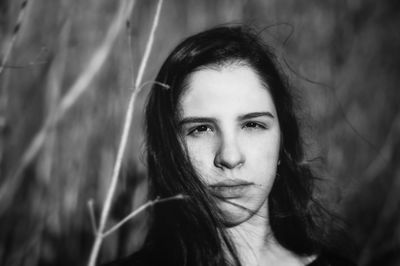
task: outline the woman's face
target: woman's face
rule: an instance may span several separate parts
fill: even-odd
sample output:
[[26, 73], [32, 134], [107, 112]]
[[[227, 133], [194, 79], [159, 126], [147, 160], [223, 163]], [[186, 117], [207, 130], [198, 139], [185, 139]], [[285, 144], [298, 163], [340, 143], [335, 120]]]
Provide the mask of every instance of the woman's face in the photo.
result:
[[186, 90], [181, 97], [179, 104], [180, 112], [180, 127], [187, 149], [190, 160], [198, 174], [208, 186], [215, 197], [218, 205], [228, 223], [239, 224], [249, 219], [255, 213], [262, 216], [267, 217], [267, 199], [275, 178], [280, 146], [280, 127], [274, 103], [268, 90], [251, 67], [235, 64], [217, 68], [208, 68], [199, 70], [193, 73], [188, 77]]

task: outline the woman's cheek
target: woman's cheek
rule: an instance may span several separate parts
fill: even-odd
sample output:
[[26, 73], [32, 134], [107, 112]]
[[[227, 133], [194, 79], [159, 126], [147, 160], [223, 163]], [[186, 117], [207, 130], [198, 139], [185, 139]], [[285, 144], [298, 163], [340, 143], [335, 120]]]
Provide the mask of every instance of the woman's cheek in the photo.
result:
[[244, 147], [245, 147], [246, 161], [249, 167], [258, 172], [263, 172], [264, 174], [271, 175], [271, 172], [276, 172], [276, 166], [279, 158], [279, 144], [280, 142], [279, 135], [273, 134], [260, 135], [260, 136], [249, 139]]
[[210, 174], [207, 172], [210, 172], [213, 165], [213, 154], [214, 146], [211, 141], [197, 140], [192, 140], [187, 142], [188, 153], [190, 161], [196, 171], [206, 182], [210, 180]]

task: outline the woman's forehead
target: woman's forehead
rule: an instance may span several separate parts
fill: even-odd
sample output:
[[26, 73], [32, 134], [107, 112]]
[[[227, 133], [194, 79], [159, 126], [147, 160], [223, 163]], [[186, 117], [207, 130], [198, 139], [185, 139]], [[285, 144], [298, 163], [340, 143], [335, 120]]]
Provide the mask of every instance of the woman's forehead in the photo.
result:
[[180, 111], [185, 115], [210, 115], [229, 111], [238, 113], [266, 111], [275, 113], [275, 106], [269, 91], [254, 70], [250, 66], [231, 64], [222, 67], [214, 68], [203, 68], [192, 73], [187, 79], [185, 92], [183, 93], [179, 102]]

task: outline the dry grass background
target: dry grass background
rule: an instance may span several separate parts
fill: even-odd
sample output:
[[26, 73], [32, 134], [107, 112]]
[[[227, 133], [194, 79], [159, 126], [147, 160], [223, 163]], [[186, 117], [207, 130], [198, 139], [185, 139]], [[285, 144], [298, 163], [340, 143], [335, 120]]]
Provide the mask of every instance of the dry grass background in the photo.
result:
[[[130, 18], [130, 27], [126, 27], [118, 34], [107, 58], [85, 90], [52, 130], [48, 131], [42, 148], [21, 174], [17, 183], [14, 174], [31, 141], [45, 122], [49, 114], [54, 113], [68, 90], [81, 76], [87, 74], [87, 65], [97, 48], [101, 45], [118, 9], [120, 1], [94, 0], [81, 1], [75, 0], [31, 0], [26, 7], [22, 25], [0, 78], [0, 191], [0, 265], [81, 265], [86, 264], [94, 237], [87, 208], [87, 201], [93, 197], [97, 217], [109, 184], [133, 77], [144, 51], [157, 1], [137, 1]], [[323, 156], [325, 163], [319, 164], [320, 174], [327, 180], [321, 184], [322, 195], [348, 220], [351, 234], [360, 250], [358, 254], [360, 265], [399, 265], [400, 231], [399, 225], [400, 181], [399, 153], [400, 137], [399, 80], [400, 56], [397, 52], [400, 44], [400, 6], [397, 1], [348, 0], [314, 1], [276, 0], [243, 1], [223, 0], [219, 1], [167, 0], [164, 4], [151, 57], [143, 81], [151, 81], [170, 50], [185, 36], [222, 23], [244, 23], [263, 28], [262, 35], [275, 46], [282, 62], [302, 98], [306, 110], [303, 121], [308, 136], [309, 158]], [[142, 117], [146, 89], [139, 94], [122, 174], [109, 225], [113, 224], [146, 201], [146, 172], [143, 163]], [[146, 225], [140, 216], [102, 243], [101, 261], [105, 261], [128, 253], [140, 246]], [[0, 62], [3, 60], [12, 35], [22, 1], [0, 1]]]

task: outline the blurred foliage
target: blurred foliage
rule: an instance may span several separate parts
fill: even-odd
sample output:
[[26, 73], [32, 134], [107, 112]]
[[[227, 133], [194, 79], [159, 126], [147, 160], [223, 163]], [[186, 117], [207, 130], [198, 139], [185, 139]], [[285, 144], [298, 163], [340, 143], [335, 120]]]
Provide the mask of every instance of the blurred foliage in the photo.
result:
[[[281, 0], [236, 1], [232, 0], [169, 0], [164, 3], [160, 24], [145, 80], [152, 80], [165, 57], [182, 38], [215, 25], [230, 23], [244, 23], [258, 28], [263, 37], [275, 47], [278, 56], [305, 108], [301, 113], [310, 158], [321, 157], [325, 159], [318, 169], [325, 182], [321, 182], [321, 196], [339, 211], [348, 222], [351, 236], [357, 245], [360, 265], [399, 265], [400, 226], [400, 167], [399, 163], [400, 151], [400, 94], [398, 89], [400, 62], [399, 45], [400, 5], [398, 1], [349, 0], [309, 1]], [[86, 263], [93, 238], [86, 202], [93, 197], [95, 201], [95, 211], [98, 216], [109, 183], [133, 76], [137, 69], [149, 31], [157, 1], [137, 1], [128, 27], [120, 33], [107, 60], [87, 90], [54, 128], [48, 132], [44, 145], [33, 161], [23, 172], [15, 188], [7, 187], [31, 140], [77, 78], [86, 72], [85, 66], [101, 43], [120, 1], [94, 0], [81, 1], [75, 0], [32, 0], [28, 2], [25, 17], [5, 69], [0, 77], [0, 186], [11, 193], [11, 202], [0, 200], [0, 265], [82, 265]], [[146, 186], [142, 124], [143, 105], [146, 93], [140, 96], [134, 119], [123, 175], [114, 204], [111, 225], [146, 201]], [[103, 243], [102, 262], [131, 252], [140, 246], [146, 226], [143, 217], [137, 217]], [[0, 60], [10, 41], [22, 1], [2, 0], [0, 4]]]

